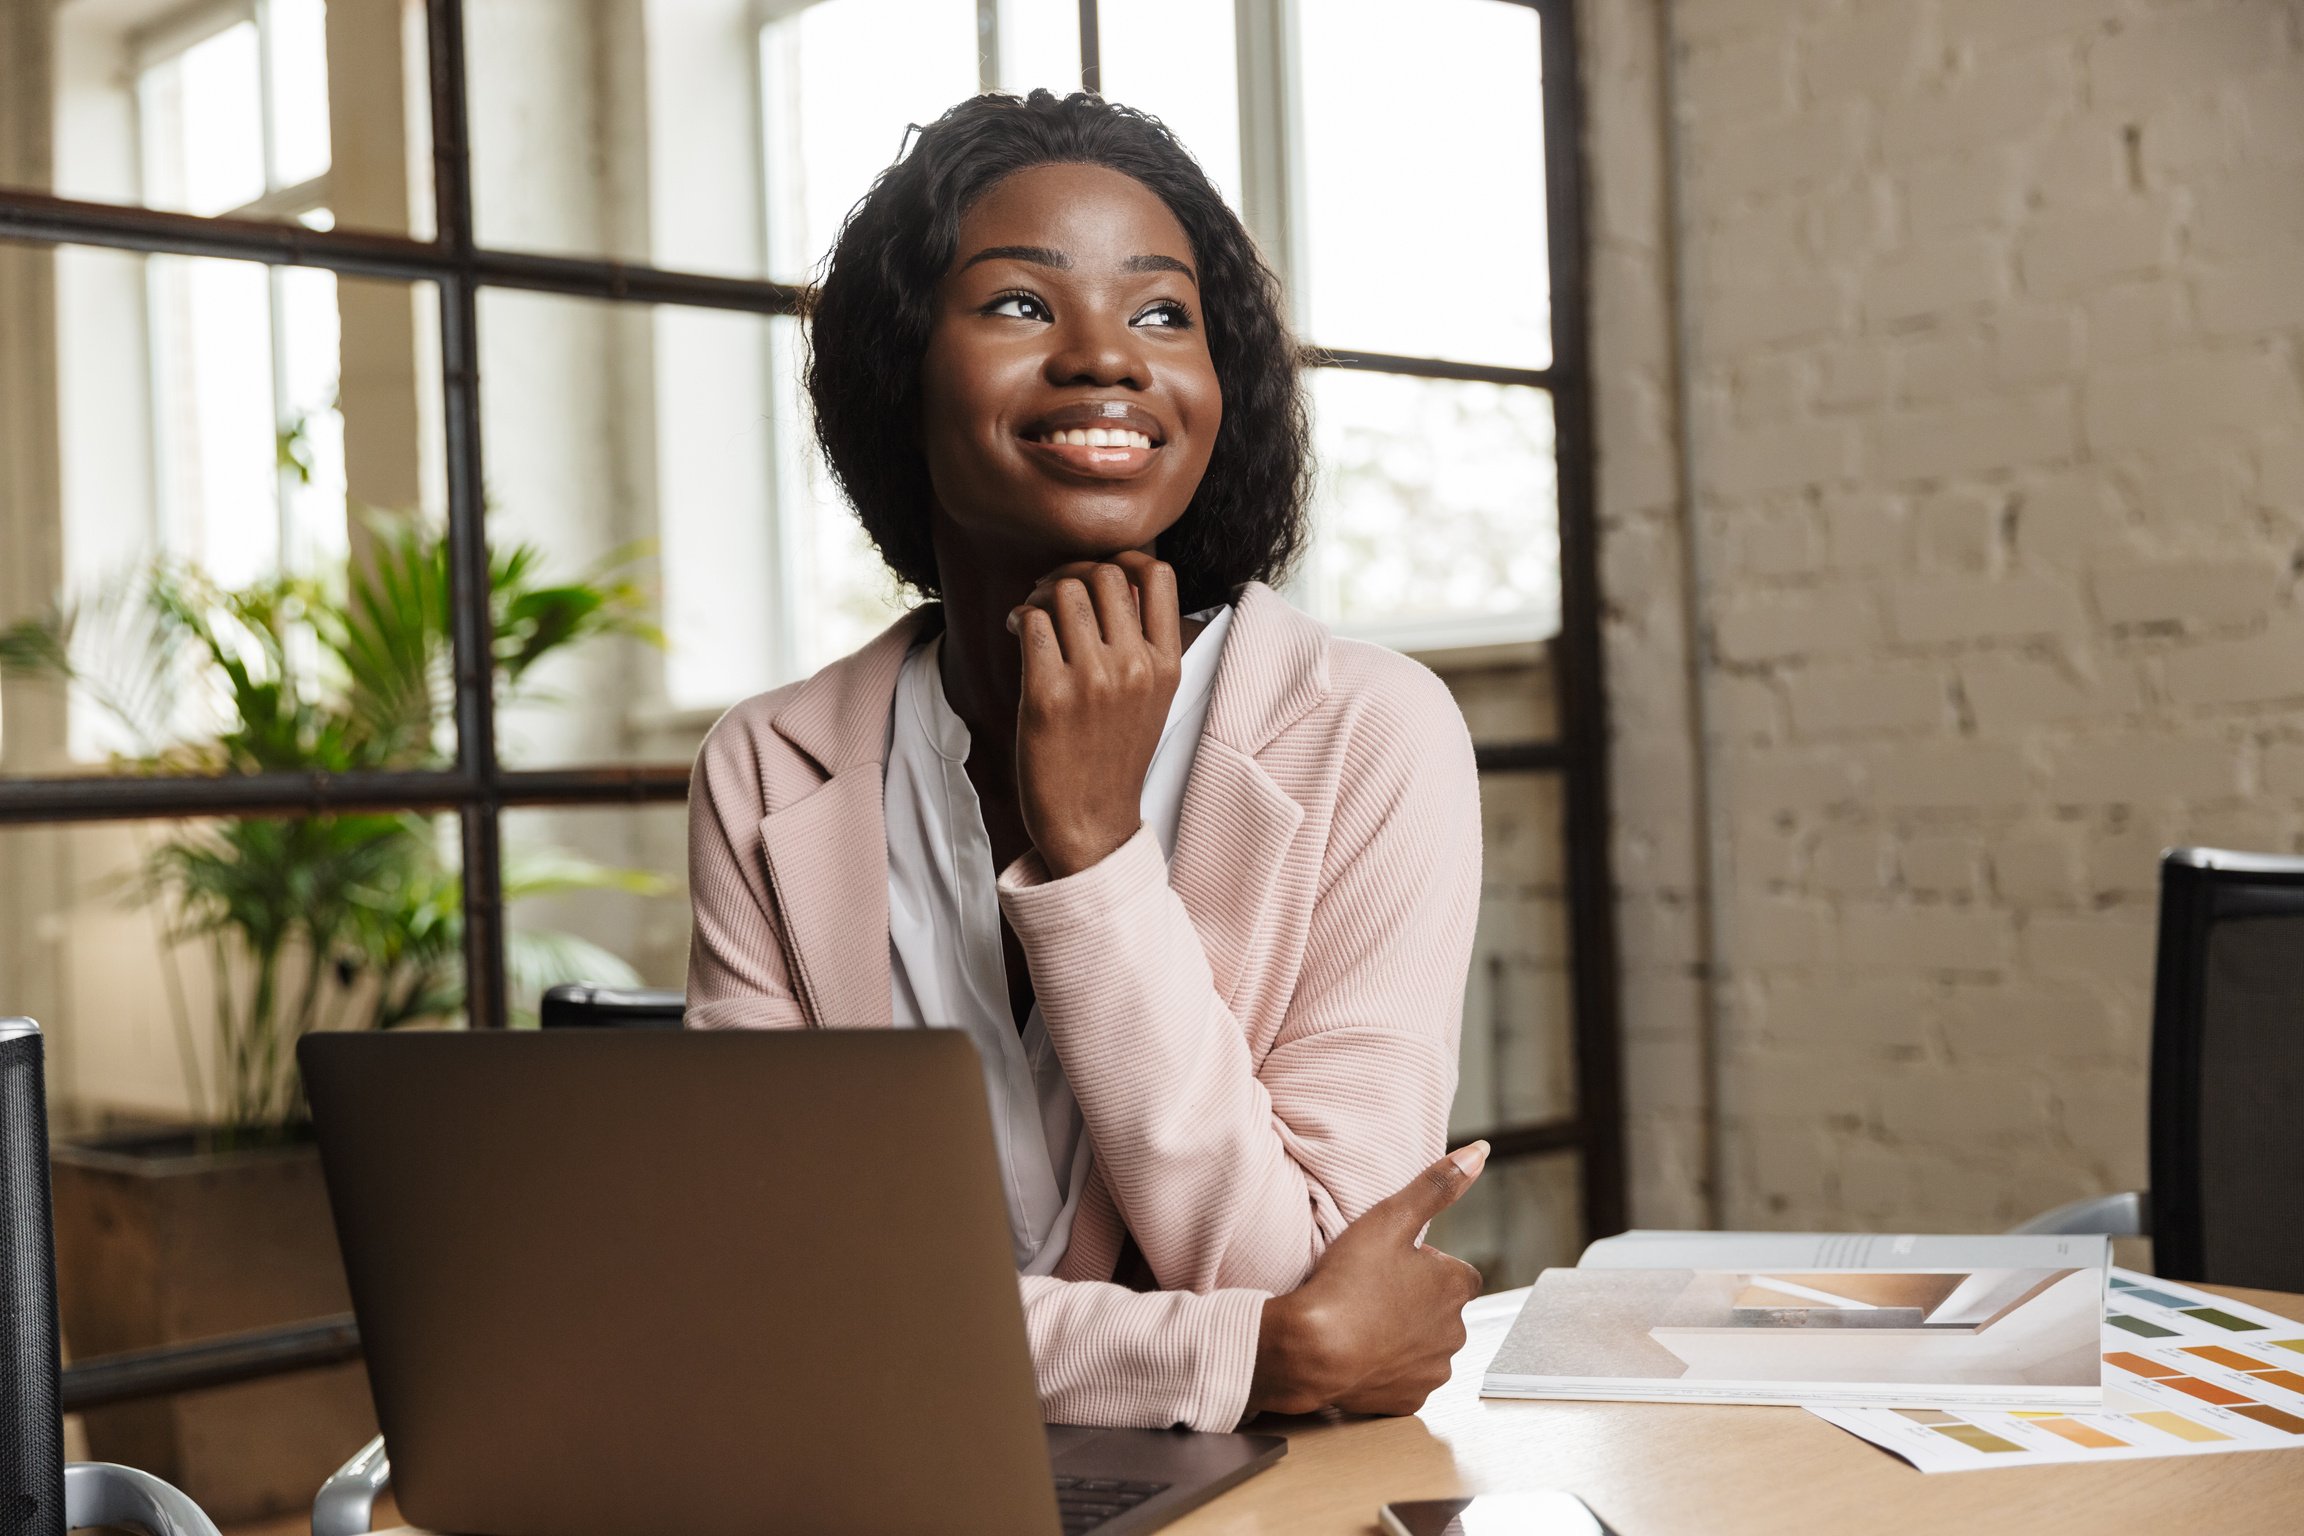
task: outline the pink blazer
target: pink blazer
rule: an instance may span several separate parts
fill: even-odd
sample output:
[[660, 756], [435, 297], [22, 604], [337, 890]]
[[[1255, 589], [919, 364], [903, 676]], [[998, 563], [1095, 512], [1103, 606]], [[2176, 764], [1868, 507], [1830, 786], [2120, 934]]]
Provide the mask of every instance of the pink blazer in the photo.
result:
[[[1330, 1239], [1442, 1152], [1481, 869], [1478, 789], [1467, 731], [1449, 693], [1424, 667], [1379, 647], [1335, 638], [1259, 583], [1239, 597], [1168, 863], [1147, 829], [1091, 869], [1054, 881], [1030, 853], [999, 876], [999, 900], [1026, 953], [1042, 1012], [1092, 1136], [1093, 1169], [1058, 1273], [1021, 1281], [1044, 1413], [1051, 1422], [1231, 1429], [1246, 1408], [1262, 1300], [1301, 1284]], [[925, 609], [809, 679], [737, 704], [713, 729], [694, 768], [690, 823], [693, 937], [687, 982], [689, 1023], [695, 1028], [887, 1026], [893, 1013], [881, 768], [899, 663], [935, 613]], [[1145, 1294], [1109, 1282], [1129, 1232], [1164, 1289]]]

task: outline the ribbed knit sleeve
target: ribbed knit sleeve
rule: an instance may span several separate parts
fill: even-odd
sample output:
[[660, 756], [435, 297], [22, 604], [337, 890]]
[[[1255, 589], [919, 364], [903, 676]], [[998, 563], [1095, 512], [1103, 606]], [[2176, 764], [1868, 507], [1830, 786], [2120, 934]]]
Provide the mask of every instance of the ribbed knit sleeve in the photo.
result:
[[1043, 1416], [1050, 1423], [1120, 1427], [1164, 1428], [1176, 1425], [1203, 1431], [1229, 1431], [1238, 1425], [1248, 1406], [1264, 1293], [1231, 1289], [1210, 1294], [1170, 1291], [1139, 1293], [1115, 1284], [1028, 1277], [1021, 1282]]
[[733, 711], [709, 734], [692, 771], [689, 810], [689, 879], [693, 924], [686, 980], [686, 1025], [690, 1028], [796, 1028], [805, 1025], [804, 1015], [787, 973], [760, 851], [759, 825], [764, 810], [756, 750], [739, 712]]
[[1298, 1286], [1341, 1229], [1440, 1154], [1455, 1080], [1462, 997], [1478, 901], [1480, 858], [1478, 787], [1463, 719], [1437, 678], [1396, 656], [1369, 667], [1349, 730], [1271, 743], [1258, 756], [1287, 772], [1291, 749], [1305, 753], [1304, 774], [1334, 773], [1334, 815], [1309, 834], [1326, 837], [1293, 994], [1269, 1044], [1253, 1041], [1218, 993], [1207, 955], [1153, 837], [1145, 830], [1095, 866], [1057, 881], [1029, 854], [1001, 876], [1000, 899], [1031, 966], [1036, 995], [1119, 1210], [1164, 1289], [1206, 1291], [1237, 1286], [1278, 1293]]

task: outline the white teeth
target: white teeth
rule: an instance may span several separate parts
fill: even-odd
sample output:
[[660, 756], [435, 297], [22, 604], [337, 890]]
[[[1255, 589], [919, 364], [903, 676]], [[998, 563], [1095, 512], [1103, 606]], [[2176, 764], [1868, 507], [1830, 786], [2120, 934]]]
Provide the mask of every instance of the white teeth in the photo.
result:
[[1148, 450], [1154, 445], [1148, 434], [1120, 428], [1091, 428], [1049, 431], [1042, 440], [1052, 445], [1143, 449]]

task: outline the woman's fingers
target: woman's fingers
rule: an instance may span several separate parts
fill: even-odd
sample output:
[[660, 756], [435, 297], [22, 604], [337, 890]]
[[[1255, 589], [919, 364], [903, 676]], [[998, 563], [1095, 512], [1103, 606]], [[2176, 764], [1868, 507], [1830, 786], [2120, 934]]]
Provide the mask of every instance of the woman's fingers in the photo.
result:
[[1134, 584], [1125, 570], [1118, 564], [1094, 565], [1085, 579], [1093, 604], [1102, 639], [1109, 646], [1120, 646], [1142, 638], [1144, 632]]
[[[1140, 638], [1149, 643], [1155, 653], [1172, 661], [1180, 655], [1180, 620], [1173, 569], [1146, 553], [1124, 550], [1106, 562], [1082, 561], [1068, 563], [1043, 575], [1023, 602], [1040, 607], [1061, 621], [1065, 613], [1058, 595], [1066, 582], [1078, 582], [1085, 590], [1096, 618], [1098, 635], [1107, 646], [1121, 646]], [[1070, 634], [1063, 634], [1059, 624], [1068, 659], [1074, 654]]]
[[1009, 627], [1019, 638], [1026, 686], [1028, 691], [1036, 677], [1044, 674], [1046, 669], [1062, 666], [1062, 654], [1053, 619], [1047, 611], [1037, 606], [1020, 607], [1012, 613]]
[[1055, 632], [1067, 664], [1077, 664], [1085, 660], [1103, 639], [1095, 604], [1085, 582], [1077, 577], [1066, 577], [1052, 584], [1046, 608], [1055, 620]]
[[1179, 601], [1173, 567], [1140, 551], [1125, 551], [1115, 556], [1113, 563], [1125, 572], [1138, 596], [1141, 632], [1160, 656], [1173, 661], [1181, 654]]

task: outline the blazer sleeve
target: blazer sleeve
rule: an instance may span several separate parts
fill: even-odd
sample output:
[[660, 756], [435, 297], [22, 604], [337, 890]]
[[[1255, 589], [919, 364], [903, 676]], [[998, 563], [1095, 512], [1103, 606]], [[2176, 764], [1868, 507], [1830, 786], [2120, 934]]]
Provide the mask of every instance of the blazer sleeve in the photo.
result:
[[1002, 877], [1001, 899], [1032, 966], [1036, 992], [1119, 1211], [1164, 1289], [1202, 1291], [1239, 1286], [1277, 1293], [1295, 1288], [1348, 1222], [1407, 1181], [1443, 1150], [1481, 872], [1478, 784], [1463, 718], [1439, 681], [1421, 669], [1389, 677], [1350, 734], [1295, 988], [1272, 1046], [1258, 1059], [1216, 986], [1194, 923], [1173, 890], [1158, 845], [1147, 829], [1097, 865], [1057, 881], [1029, 854]]
[[807, 1022], [787, 969], [776, 915], [759, 849], [759, 824], [765, 812], [756, 752], [739, 720], [726, 717], [707, 738], [691, 773], [688, 866], [693, 934], [687, 966], [685, 1023], [688, 1028], [799, 1028]]
[[1032, 1276], [1020, 1280], [1043, 1417], [1047, 1422], [1079, 1425], [1232, 1431], [1248, 1407], [1264, 1293], [1250, 1290], [1136, 1292], [1120, 1285]]

